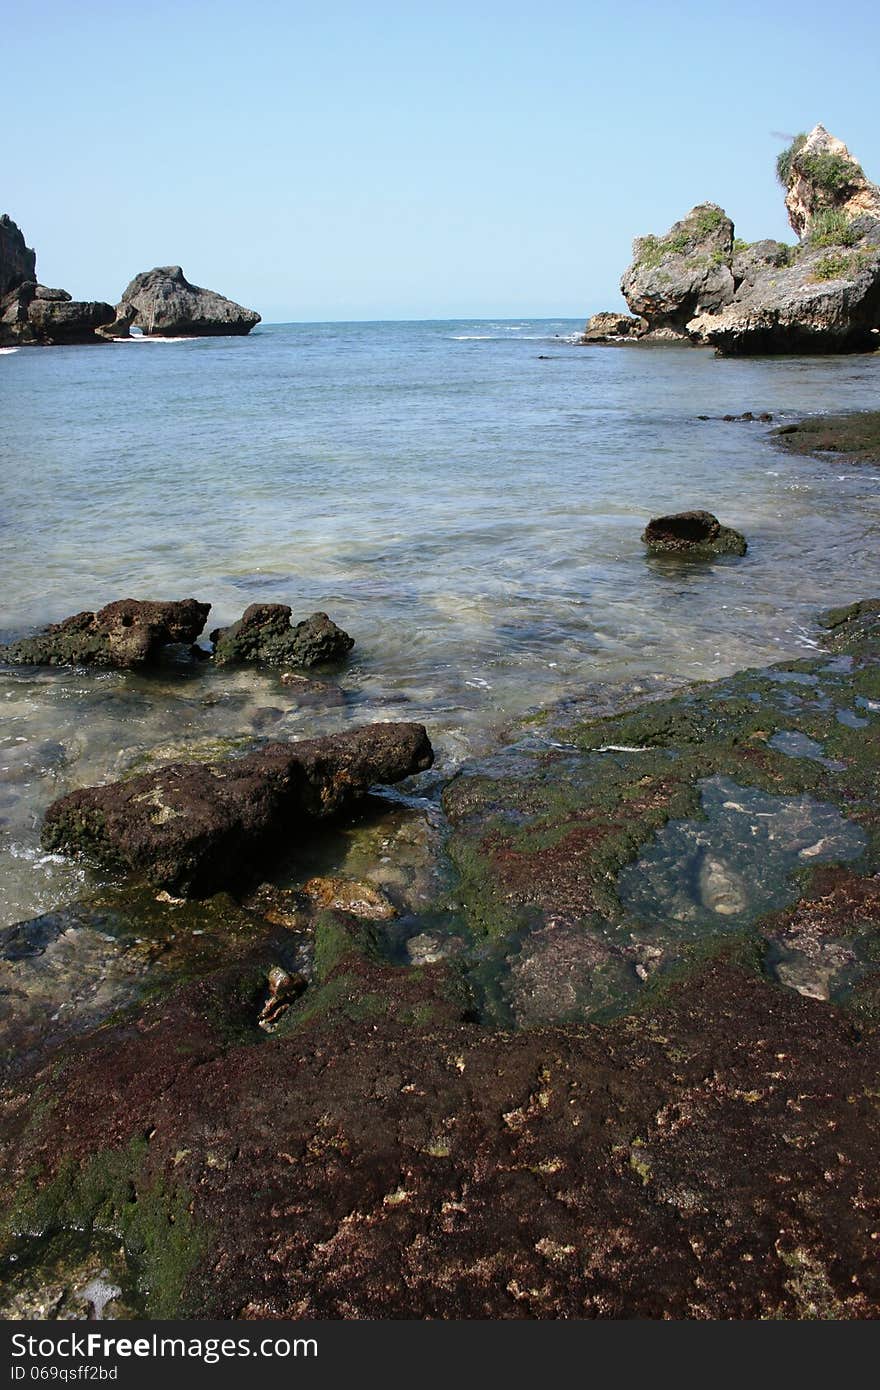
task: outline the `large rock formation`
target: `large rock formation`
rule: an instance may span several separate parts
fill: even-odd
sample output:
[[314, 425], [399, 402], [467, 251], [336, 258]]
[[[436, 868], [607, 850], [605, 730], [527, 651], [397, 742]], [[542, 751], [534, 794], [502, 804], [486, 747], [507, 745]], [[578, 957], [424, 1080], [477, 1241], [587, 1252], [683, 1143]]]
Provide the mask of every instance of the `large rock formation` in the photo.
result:
[[210, 336], [247, 334], [260, 320], [260, 315], [212, 291], [191, 284], [186, 280], [180, 265], [156, 268], [138, 275], [128, 285], [117, 308], [117, 319], [133, 309], [131, 324], [149, 336]]
[[648, 236], [637, 238], [633, 250], [633, 261], [622, 278], [621, 289], [633, 313], [647, 320], [651, 337], [686, 338], [688, 321], [701, 311], [715, 312], [733, 299], [735, 289], [731, 265], [733, 246], [733, 224], [722, 208], [712, 203], [704, 203], [695, 207], [662, 237]]
[[88, 665], [102, 668], [133, 669], [155, 662], [164, 646], [171, 644], [193, 645], [205, 624], [211, 606], [193, 599], [165, 602], [124, 599], [110, 603], [97, 612], [82, 611], [34, 635], [0, 648], [0, 659], [15, 665]]
[[121, 782], [78, 790], [55, 801], [46, 814], [42, 840], [47, 849], [84, 853], [103, 864], [137, 873], [155, 885], [185, 894], [200, 895], [245, 882], [258, 866], [285, 849], [293, 849], [304, 820], [327, 817], [368, 792], [372, 785], [394, 782], [430, 767], [434, 756], [424, 726], [413, 723], [380, 723], [296, 744], [271, 743], [251, 754], [210, 765], [174, 764]]
[[880, 347], [880, 189], [868, 179], [845, 145], [818, 125], [807, 135], [798, 135], [776, 164], [791, 224], [800, 241], [795, 247], [766, 239], [751, 244], [733, 240], [733, 223], [716, 204], [700, 204], [662, 237], [650, 236], [635, 240], [633, 261], [623, 276], [620, 287], [632, 311], [648, 323], [641, 341], [684, 341], [713, 346], [724, 355], [742, 354], [868, 351]]
[[0, 218], [0, 345], [43, 345], [99, 342], [95, 329], [115, 318], [113, 308], [102, 301], [76, 302], [65, 290], [49, 289], [36, 281], [36, 253], [26, 246], [21, 230], [5, 213]]

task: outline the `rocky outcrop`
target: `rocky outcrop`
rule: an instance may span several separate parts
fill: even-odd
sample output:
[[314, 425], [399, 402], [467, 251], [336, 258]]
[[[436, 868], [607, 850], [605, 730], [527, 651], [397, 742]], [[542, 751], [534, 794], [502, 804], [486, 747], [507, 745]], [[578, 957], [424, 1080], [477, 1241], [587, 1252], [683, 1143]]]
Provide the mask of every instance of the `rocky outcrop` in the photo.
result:
[[41, 286], [36, 279], [36, 253], [27, 247], [21, 229], [4, 213], [0, 218], [0, 345], [43, 345], [93, 343], [100, 341], [95, 330], [114, 318], [112, 306], [99, 301], [75, 302], [67, 291]]
[[686, 338], [688, 321], [701, 312], [715, 312], [733, 300], [735, 286], [731, 266], [733, 247], [733, 224], [723, 209], [712, 203], [697, 205], [662, 237], [648, 236], [637, 238], [633, 248], [633, 261], [621, 279], [621, 290], [633, 314], [647, 320], [649, 336], [655, 337]]
[[248, 607], [240, 620], [228, 628], [214, 630], [209, 636], [214, 648], [214, 659], [219, 664], [258, 664], [308, 667], [341, 661], [354, 645], [354, 640], [331, 620], [327, 614], [318, 612], [291, 627], [291, 607], [279, 604], [253, 604]]
[[193, 599], [167, 602], [156, 602], [126, 599], [113, 602], [96, 612], [84, 611], [49, 627], [42, 632], [0, 648], [0, 660], [17, 665], [87, 665], [105, 668], [132, 669], [155, 662], [164, 646], [171, 644], [192, 645], [204, 627], [211, 606]]
[[260, 315], [212, 291], [193, 285], [187, 281], [180, 266], [168, 266], [154, 269], [137, 275], [126, 288], [116, 312], [118, 319], [133, 310], [132, 324], [148, 336], [214, 336], [247, 334], [260, 320]]
[[34, 250], [27, 247], [22, 233], [17, 224], [5, 213], [0, 216], [0, 300], [17, 286], [30, 282], [36, 282], [36, 254]]
[[596, 313], [587, 321], [581, 341], [585, 344], [600, 342], [610, 342], [629, 341], [639, 338], [647, 331], [648, 325], [646, 320], [637, 316], [622, 315], [609, 312]]
[[392, 783], [432, 766], [433, 753], [423, 725], [408, 723], [377, 723], [337, 735], [297, 743], [271, 743], [251, 754], [207, 765], [174, 764], [118, 783], [78, 790], [52, 803], [46, 815], [41, 839], [46, 849], [84, 854], [107, 867], [127, 870], [175, 893], [198, 896], [247, 881], [257, 866], [293, 847], [305, 821], [330, 816], [377, 784]]
[[648, 324], [645, 332], [628, 335], [593, 335], [589, 341], [687, 342], [714, 346], [722, 355], [866, 351], [880, 347], [880, 188], [869, 180], [846, 146], [818, 124], [809, 134], [799, 135], [776, 163], [791, 224], [800, 240], [794, 247], [769, 239], [748, 243], [733, 239], [733, 223], [716, 204], [700, 204], [663, 236], [642, 237], [635, 240], [633, 262], [622, 277], [621, 288], [631, 310]]
[[748, 551], [745, 537], [735, 529], [723, 526], [714, 515], [705, 511], [697, 510], [666, 515], [650, 520], [641, 538], [651, 554], [704, 558], [723, 555], [743, 556]]
[[792, 229], [800, 239], [808, 235], [815, 218], [823, 212], [836, 211], [843, 213], [849, 220], [863, 216], [880, 220], [880, 189], [867, 178], [860, 164], [851, 154], [846, 145], [818, 123], [808, 135], [798, 135], [786, 151], [780, 155], [777, 165], [779, 178], [786, 190], [785, 203]]

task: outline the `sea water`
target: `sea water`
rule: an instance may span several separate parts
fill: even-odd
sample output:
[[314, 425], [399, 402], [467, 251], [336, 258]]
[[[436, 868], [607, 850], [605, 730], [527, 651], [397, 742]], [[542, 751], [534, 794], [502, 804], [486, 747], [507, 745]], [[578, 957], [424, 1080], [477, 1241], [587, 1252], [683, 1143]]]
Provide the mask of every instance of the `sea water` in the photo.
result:
[[[48, 801], [72, 787], [113, 778], [153, 747], [230, 736], [302, 737], [374, 719], [420, 719], [427, 725], [444, 771], [491, 743], [497, 729], [544, 702], [621, 685], [649, 690], [814, 650], [818, 609], [879, 592], [880, 470], [780, 454], [762, 423], [720, 421], [721, 415], [771, 411], [776, 425], [806, 413], [875, 407], [880, 383], [880, 356], [722, 360], [697, 349], [578, 346], [576, 321], [513, 321], [262, 325], [246, 338], [134, 342], [5, 352], [0, 367], [0, 641], [120, 597], [197, 598], [213, 605], [208, 628], [234, 620], [253, 601], [288, 603], [297, 618], [324, 609], [357, 640], [341, 679], [348, 699], [343, 707], [294, 709], [275, 671], [164, 670], [152, 676], [17, 668], [0, 671], [0, 922], [11, 922], [68, 901], [94, 881], [83, 868], [39, 851], [39, 824]], [[747, 557], [686, 565], [647, 559], [639, 535], [652, 514], [704, 507], [749, 537]]]

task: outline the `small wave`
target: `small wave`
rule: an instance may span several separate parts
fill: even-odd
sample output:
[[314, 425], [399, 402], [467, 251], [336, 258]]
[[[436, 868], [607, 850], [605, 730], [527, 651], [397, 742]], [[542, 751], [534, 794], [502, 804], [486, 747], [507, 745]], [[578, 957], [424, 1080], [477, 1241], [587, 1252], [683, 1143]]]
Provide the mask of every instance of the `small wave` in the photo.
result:
[[6, 347], [0, 348], [0, 355], [6, 355], [14, 353], [18, 351], [18, 348], [13, 346], [14, 347]]
[[142, 343], [149, 343], [153, 344], [160, 343], [171, 344], [176, 343], [201, 341], [199, 335], [161, 336], [151, 336], [143, 334], [136, 334], [126, 338], [116, 338], [109, 340], [115, 344]]

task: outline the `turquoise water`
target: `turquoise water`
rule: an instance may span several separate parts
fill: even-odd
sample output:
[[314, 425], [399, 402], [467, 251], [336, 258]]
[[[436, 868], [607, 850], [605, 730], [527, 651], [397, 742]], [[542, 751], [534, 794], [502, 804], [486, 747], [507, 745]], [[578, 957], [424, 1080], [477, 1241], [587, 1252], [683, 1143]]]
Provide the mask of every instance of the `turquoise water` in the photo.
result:
[[[294, 737], [370, 718], [423, 718], [446, 768], [489, 741], [499, 723], [543, 701], [611, 683], [709, 677], [811, 648], [815, 610], [877, 591], [880, 472], [779, 455], [760, 424], [697, 421], [696, 416], [769, 410], [781, 420], [807, 412], [876, 406], [880, 357], [722, 361], [693, 349], [639, 350], [573, 346], [576, 321], [262, 325], [248, 338], [22, 350], [0, 355], [3, 586], [0, 592], [1, 639], [119, 597], [198, 597], [214, 604], [208, 627], [234, 619], [253, 600], [289, 602], [297, 616], [325, 608], [358, 642], [342, 680], [350, 699], [344, 710], [291, 710], [277, 676], [247, 672], [154, 677], [17, 671], [0, 674], [4, 723], [0, 753], [0, 867], [4, 874], [2, 921], [12, 921], [71, 898], [86, 882], [84, 871], [38, 853], [38, 822], [49, 799], [71, 786], [117, 775], [137, 750], [173, 740], [260, 731]], [[694, 568], [647, 561], [638, 537], [652, 513], [704, 506], [748, 535], [749, 556]]]

